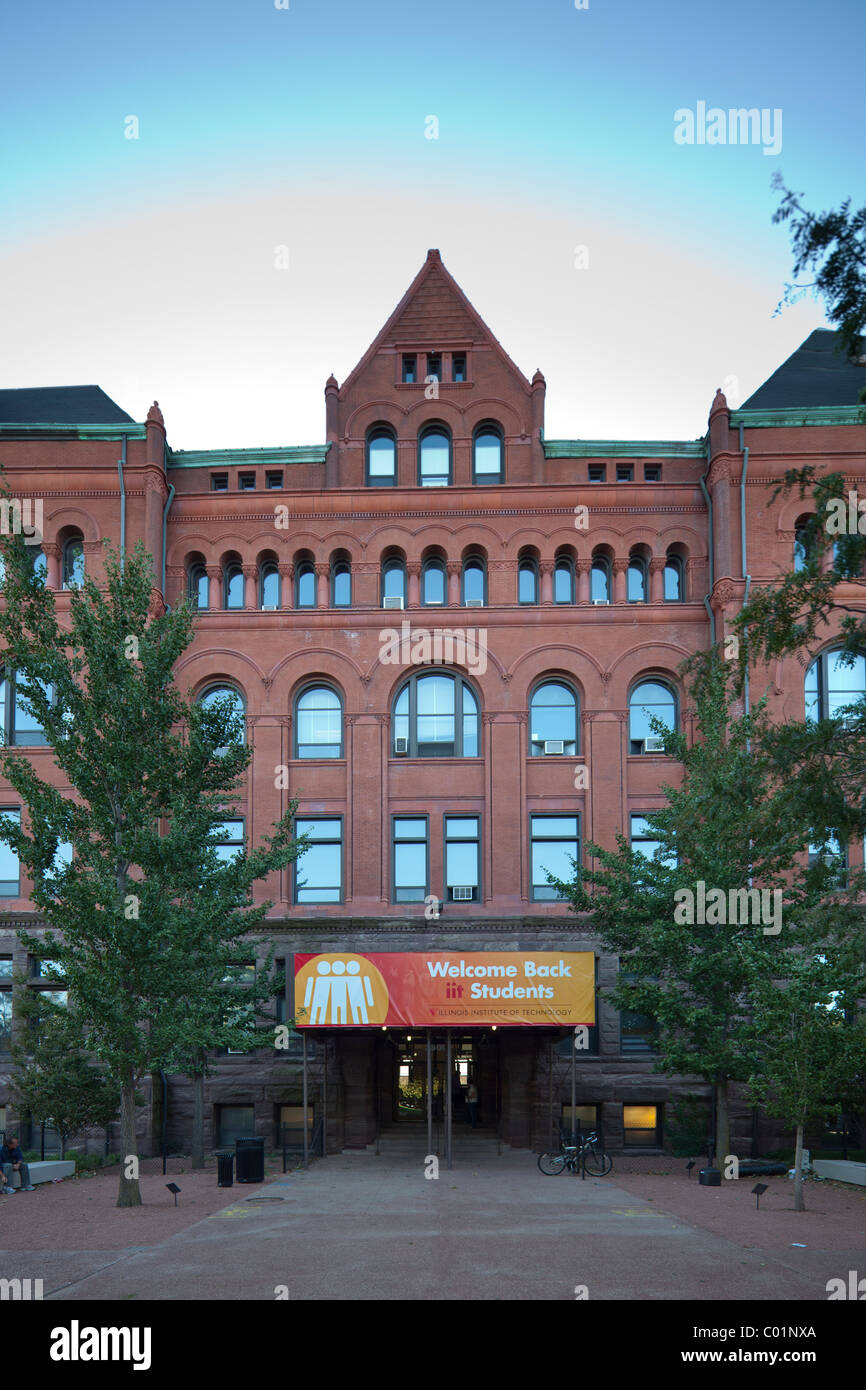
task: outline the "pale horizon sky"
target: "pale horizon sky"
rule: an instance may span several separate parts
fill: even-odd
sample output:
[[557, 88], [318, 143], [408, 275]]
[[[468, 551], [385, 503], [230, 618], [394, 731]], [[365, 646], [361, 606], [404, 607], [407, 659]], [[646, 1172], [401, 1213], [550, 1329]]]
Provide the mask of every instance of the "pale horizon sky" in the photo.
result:
[[[792, 267], [788, 229], [771, 225], [776, 169], [816, 210], [862, 199], [862, 122], [857, 107], [866, 13], [858, 0], [829, 0], [819, 12], [802, 0], [714, 5], [677, 0], [655, 6], [592, 0], [585, 11], [558, 0], [537, 4], [440, 1], [433, 11], [380, 0], [362, 9], [346, 0], [291, 0], [288, 10], [248, 0], [157, 0], [133, 10], [94, 0], [82, 10], [22, 10], [7, 17], [2, 131], [5, 202], [0, 248], [3, 319], [0, 383], [4, 387], [97, 383], [138, 421], [157, 397], [173, 448], [235, 448], [319, 443], [324, 439], [324, 382], [332, 370], [341, 383], [392, 312], [432, 246], [523, 373], [545, 373], [547, 438], [700, 438], [717, 385], [738, 405], [826, 318], [811, 296], [773, 317]], [[758, 145], [678, 145], [673, 113], [698, 105], [781, 110], [782, 148], [770, 156]], [[275, 247], [288, 247], [288, 269], [275, 268]], [[439, 120], [438, 140], [424, 138], [431, 115]], [[574, 266], [577, 246], [588, 248], [588, 267]], [[134, 115], [139, 139], [124, 138]]]

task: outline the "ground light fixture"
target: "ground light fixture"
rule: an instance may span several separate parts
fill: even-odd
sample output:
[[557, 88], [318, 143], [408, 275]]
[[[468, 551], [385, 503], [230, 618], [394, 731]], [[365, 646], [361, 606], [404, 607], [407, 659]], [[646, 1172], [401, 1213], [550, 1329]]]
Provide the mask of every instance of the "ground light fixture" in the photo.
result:
[[165, 1185], [169, 1191], [173, 1193], [175, 1206], [177, 1208], [177, 1197], [181, 1190], [175, 1183], [171, 1182]]
[[768, 1184], [758, 1182], [752, 1190], [752, 1192], [756, 1197], [756, 1209], [759, 1209], [760, 1196], [768, 1189]]

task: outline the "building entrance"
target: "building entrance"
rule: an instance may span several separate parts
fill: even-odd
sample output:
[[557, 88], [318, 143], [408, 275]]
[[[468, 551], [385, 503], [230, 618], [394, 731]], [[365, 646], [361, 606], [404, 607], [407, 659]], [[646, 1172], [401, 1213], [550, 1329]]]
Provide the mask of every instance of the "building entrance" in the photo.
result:
[[442, 1097], [450, 1097], [452, 1120], [459, 1121], [470, 1118], [467, 1109], [471, 1085], [478, 1091], [480, 1066], [477, 1043], [472, 1037], [451, 1033], [451, 1080], [447, 1079], [448, 1056], [447, 1042], [444, 1034], [426, 1032], [397, 1036], [395, 1048], [395, 1074], [394, 1119], [399, 1122], [426, 1120], [429, 1100], [433, 1120], [440, 1125], [446, 1116]]

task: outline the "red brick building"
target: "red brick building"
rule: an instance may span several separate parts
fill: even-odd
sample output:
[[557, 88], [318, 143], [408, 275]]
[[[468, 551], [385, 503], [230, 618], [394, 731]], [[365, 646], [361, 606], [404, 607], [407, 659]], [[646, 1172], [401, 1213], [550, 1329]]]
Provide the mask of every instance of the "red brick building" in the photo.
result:
[[[817, 332], [735, 413], [717, 391], [705, 439], [690, 442], [546, 440], [544, 433], [545, 378], [520, 372], [433, 252], [349, 378], [325, 386], [325, 443], [307, 447], [195, 451], [171, 449], [158, 406], [137, 424], [94, 386], [0, 392], [0, 456], [14, 497], [42, 499], [46, 582], [62, 594], [81, 566], [98, 575], [103, 536], [117, 546], [145, 539], [165, 602], [174, 606], [188, 593], [199, 608], [195, 641], [179, 665], [176, 680], [199, 696], [227, 687], [242, 701], [253, 758], [230, 837], [256, 842], [294, 798], [317, 841], [298, 886], [288, 871], [264, 885], [275, 952], [290, 968], [294, 952], [596, 951], [598, 1020], [575, 1064], [580, 1121], [602, 1125], [608, 1147], [659, 1145], [676, 1122], [671, 1106], [689, 1092], [707, 1102], [703, 1082], [653, 1073], [652, 1034], [643, 1019], [618, 1015], [603, 998], [617, 968], [548, 889], [544, 867], [561, 870], [587, 839], [611, 844], [619, 830], [636, 838], [677, 768], [657, 751], [643, 712], [648, 707], [690, 728], [677, 670], [683, 659], [721, 635], [751, 584], [769, 581], [792, 564], [803, 504], [788, 498], [768, 507], [770, 480], [792, 465], [816, 462], [841, 471], [862, 491], [866, 474], [866, 424], [856, 400], [866, 374], [833, 355], [833, 334]], [[308, 1046], [310, 1103], [326, 1128], [328, 1149], [369, 1144], [408, 1114], [426, 1087], [426, 1037], [401, 1030], [334, 1028]], [[482, 1122], [515, 1146], [547, 1145], [553, 1115], [570, 1108], [573, 1038], [564, 1028], [453, 1028], [452, 1047], [462, 1079], [477, 1081]], [[207, 1086], [208, 1142], [252, 1129], [270, 1139], [301, 1103], [300, 1043], [217, 1059]], [[26, 961], [14, 930], [35, 924], [27, 886], [6, 850], [0, 875], [0, 1042], [8, 1049], [12, 964], [27, 966], [38, 989], [38, 964]], [[803, 717], [804, 671], [793, 661], [770, 672], [778, 715]], [[185, 1077], [168, 1077], [167, 1131], [172, 1146], [188, 1142], [192, 1095]], [[47, 767], [51, 755], [17, 718], [8, 680], [4, 687], [5, 734]], [[144, 1148], [159, 1146], [160, 1089], [140, 1123]], [[734, 1116], [738, 1148], [747, 1152], [754, 1118], [743, 1106]], [[818, 699], [833, 701], [833, 658], [818, 672]], [[444, 1034], [435, 1033], [435, 1074], [443, 1076]], [[0, 1051], [0, 1108], [9, 1097]], [[13, 807], [11, 789], [0, 786], [0, 806]]]

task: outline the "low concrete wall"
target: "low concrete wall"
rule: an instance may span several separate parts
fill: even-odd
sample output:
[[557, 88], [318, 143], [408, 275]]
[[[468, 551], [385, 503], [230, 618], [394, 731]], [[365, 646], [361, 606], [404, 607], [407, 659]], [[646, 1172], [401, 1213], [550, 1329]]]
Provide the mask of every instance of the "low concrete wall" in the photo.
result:
[[[58, 1160], [54, 1161], [47, 1160], [28, 1163], [31, 1183], [35, 1186], [56, 1179], [70, 1177], [75, 1173], [75, 1162], [68, 1160], [62, 1161]], [[12, 1186], [16, 1189], [21, 1188], [21, 1180], [20, 1173], [16, 1171], [12, 1173]]]
[[812, 1166], [813, 1171], [820, 1176], [859, 1185], [866, 1186], [866, 1163], [840, 1160], [814, 1160]]

